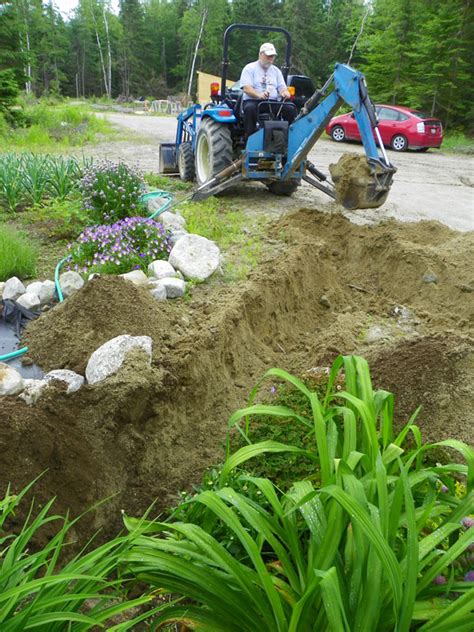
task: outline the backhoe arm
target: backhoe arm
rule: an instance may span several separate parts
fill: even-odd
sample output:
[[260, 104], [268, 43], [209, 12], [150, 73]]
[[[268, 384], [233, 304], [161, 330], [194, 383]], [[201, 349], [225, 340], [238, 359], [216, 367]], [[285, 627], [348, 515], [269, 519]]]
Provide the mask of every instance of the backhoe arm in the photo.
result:
[[[289, 180], [307, 158], [309, 152], [323, 132], [327, 124], [343, 103], [350, 105], [353, 109], [367, 157], [367, 163], [356, 165], [347, 161], [331, 172], [336, 189], [338, 201], [348, 208], [368, 208], [381, 206], [388, 194], [395, 169], [388, 159], [380, 137], [376, 113], [368, 95], [364, 75], [344, 64], [336, 64], [334, 73], [322, 88], [308, 100], [297, 119], [290, 126], [288, 141], [288, 159], [282, 174], [283, 180]], [[327, 87], [334, 81], [334, 89], [329, 95], [324, 97]], [[379, 143], [383, 156], [379, 156], [374, 138], [374, 131]]]

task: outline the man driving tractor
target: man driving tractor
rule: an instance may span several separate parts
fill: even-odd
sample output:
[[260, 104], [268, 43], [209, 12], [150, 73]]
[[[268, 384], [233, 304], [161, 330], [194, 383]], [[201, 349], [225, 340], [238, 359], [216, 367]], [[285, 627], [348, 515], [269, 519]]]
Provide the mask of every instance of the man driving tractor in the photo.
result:
[[243, 68], [240, 81], [243, 91], [243, 109], [245, 137], [247, 138], [256, 131], [257, 121], [257, 112], [275, 114], [274, 110], [279, 111], [283, 119], [290, 123], [296, 118], [296, 108], [291, 104], [284, 104], [278, 105], [267, 100], [290, 99], [290, 94], [280, 69], [273, 65], [277, 53], [273, 43], [266, 42], [261, 45], [258, 60], [248, 64]]

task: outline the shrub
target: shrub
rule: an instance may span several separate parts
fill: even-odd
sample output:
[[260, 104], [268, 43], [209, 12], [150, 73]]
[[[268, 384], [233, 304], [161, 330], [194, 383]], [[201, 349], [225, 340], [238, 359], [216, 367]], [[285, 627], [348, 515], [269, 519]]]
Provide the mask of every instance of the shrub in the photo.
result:
[[132, 217], [121, 220], [112, 225], [104, 225], [91, 227], [82, 232], [78, 239], [78, 244], [68, 246], [71, 251], [71, 262], [68, 268], [85, 272], [98, 272], [116, 274], [127, 272], [133, 269], [145, 269], [155, 259], [167, 259], [171, 248], [168, 235], [161, 223], [139, 217]]
[[37, 248], [28, 240], [26, 236], [7, 225], [0, 225], [0, 281], [4, 281], [13, 276], [17, 276], [22, 279], [33, 277], [36, 271], [37, 253]]
[[109, 161], [101, 161], [93, 164], [85, 172], [80, 186], [86, 208], [96, 223], [112, 223], [129, 216], [137, 215], [142, 208], [140, 197], [144, 188], [144, 183], [141, 174], [127, 165], [121, 162], [117, 164]]
[[[156, 627], [179, 620], [192, 627], [224, 632], [266, 630], [309, 632], [313, 630], [377, 632], [420, 630], [427, 632], [468, 631], [474, 628], [474, 590], [467, 564], [473, 564], [469, 550], [474, 540], [474, 520], [468, 515], [474, 504], [474, 451], [454, 439], [424, 446], [414, 415], [398, 435], [393, 432], [393, 395], [385, 391], [373, 391], [367, 364], [361, 357], [338, 357], [333, 366], [323, 398], [296, 378], [279, 369], [270, 369], [263, 378], [286, 380], [309, 400], [310, 416], [283, 406], [253, 404], [258, 389], [253, 390], [248, 408], [237, 411], [229, 420], [229, 429], [237, 428], [248, 441], [249, 418], [262, 415], [286, 418], [304, 427], [313, 438], [314, 451], [270, 440], [248, 445], [227, 456], [216, 489], [203, 491], [189, 502], [202, 508], [193, 521], [147, 522], [125, 518], [128, 529], [142, 528], [143, 534], [123, 560], [134, 577], [170, 594], [181, 595], [187, 602], [170, 604], [153, 622]], [[251, 458], [266, 453], [295, 454], [314, 463], [321, 482], [316, 486], [308, 479], [296, 481], [285, 494], [266, 478], [244, 475], [240, 477], [253, 492], [237, 491], [230, 485], [232, 472]], [[462, 453], [467, 463], [431, 464], [424, 459], [428, 452], [441, 446]], [[215, 536], [225, 529], [237, 545], [231, 550]], [[340, 371], [345, 370], [345, 390], [334, 389]], [[466, 494], [455, 494], [458, 477], [465, 478]], [[407, 443], [408, 434], [413, 436], [413, 446]]]

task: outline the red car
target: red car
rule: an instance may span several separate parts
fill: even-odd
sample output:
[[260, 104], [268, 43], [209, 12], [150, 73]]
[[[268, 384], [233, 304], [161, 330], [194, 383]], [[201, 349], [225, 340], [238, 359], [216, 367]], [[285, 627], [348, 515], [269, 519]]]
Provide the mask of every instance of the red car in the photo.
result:
[[[381, 105], [375, 105], [376, 110], [379, 121], [379, 128], [383, 143], [396, 151], [406, 151], [408, 148], [426, 152], [430, 147], [438, 148], [442, 145], [443, 135], [442, 124], [440, 120], [432, 117], [425, 113], [401, 106]], [[353, 113], [333, 117], [326, 128], [327, 134], [331, 136], [334, 141], [339, 142], [347, 140], [361, 140], [359, 129]]]

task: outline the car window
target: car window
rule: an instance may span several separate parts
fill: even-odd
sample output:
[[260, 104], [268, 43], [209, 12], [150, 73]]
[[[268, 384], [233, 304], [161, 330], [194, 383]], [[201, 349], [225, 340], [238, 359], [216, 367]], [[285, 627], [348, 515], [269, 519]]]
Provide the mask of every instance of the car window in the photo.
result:
[[399, 112], [390, 108], [382, 107], [378, 110], [378, 116], [380, 120], [395, 121], [399, 120], [398, 117]]
[[409, 119], [409, 116], [401, 112], [398, 112], [398, 118], [397, 120], [401, 121], [405, 121]]

